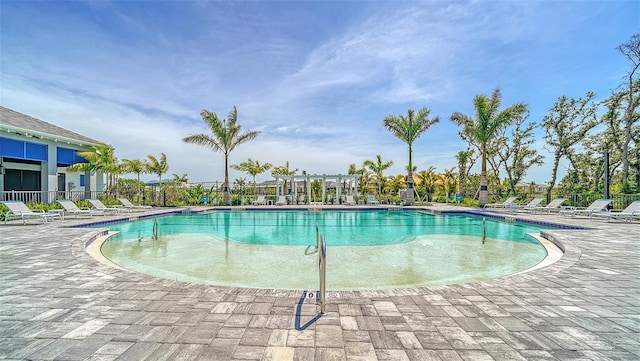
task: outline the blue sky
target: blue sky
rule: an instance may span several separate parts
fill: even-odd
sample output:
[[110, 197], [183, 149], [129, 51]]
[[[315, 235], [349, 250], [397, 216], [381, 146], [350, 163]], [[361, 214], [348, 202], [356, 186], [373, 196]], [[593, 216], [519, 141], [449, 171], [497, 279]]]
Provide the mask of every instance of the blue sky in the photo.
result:
[[[263, 132], [256, 140], [241, 145], [231, 153], [231, 165], [250, 159], [282, 165], [288, 160], [291, 168], [311, 174], [346, 173], [349, 165], [380, 156], [395, 163], [387, 175], [403, 173], [407, 163], [407, 147], [383, 128], [383, 117], [425, 107], [441, 120], [414, 143], [413, 163], [421, 170], [433, 166], [439, 171], [456, 166], [455, 153], [466, 148], [449, 116], [457, 110], [473, 116], [472, 97], [501, 88], [504, 107], [520, 101], [529, 104], [530, 121], [540, 121], [559, 96], [580, 97], [591, 90], [603, 101], [619, 86], [630, 64], [615, 48], [640, 30], [640, 1], [198, 1], [104, 1], [0, 1], [0, 101], [1, 105], [113, 145], [120, 159], [144, 159], [149, 155], [167, 154], [171, 174], [188, 174], [190, 181], [210, 181], [223, 179], [223, 155], [182, 141], [184, 136], [208, 131], [199, 115], [204, 108], [223, 117], [236, 105], [239, 125]], [[550, 179], [549, 165], [533, 168], [525, 179], [542, 183]], [[248, 175], [230, 170], [233, 179]], [[536, 145], [542, 149], [541, 131]], [[271, 179], [265, 173], [258, 180]]]

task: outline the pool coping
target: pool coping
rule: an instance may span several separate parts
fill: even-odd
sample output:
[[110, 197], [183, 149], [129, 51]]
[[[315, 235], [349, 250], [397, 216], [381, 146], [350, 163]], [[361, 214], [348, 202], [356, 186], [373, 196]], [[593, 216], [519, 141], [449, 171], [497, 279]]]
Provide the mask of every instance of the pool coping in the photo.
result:
[[373, 211], [377, 210], [400, 211], [420, 211], [435, 214], [464, 214], [501, 220], [507, 222], [517, 222], [560, 229], [573, 229], [577, 230], [588, 229], [582, 226], [570, 225], [562, 223], [534, 220], [528, 219], [520, 216], [516, 216], [512, 213], [470, 209], [464, 210], [438, 210], [424, 206], [416, 207], [403, 207], [399, 206], [379, 207], [358, 207], [354, 206], [346, 207], [319, 207], [315, 208], [305, 207], [289, 207], [285, 206], [275, 207], [215, 207], [195, 208], [187, 207], [155, 213], [136, 216], [118, 217], [107, 220], [95, 222], [83, 223], [67, 226], [71, 228], [82, 228], [113, 224], [166, 216], [174, 214], [195, 213], [203, 213], [221, 211], [232, 211], [236, 212], [247, 211], [353, 211]]
[[[460, 283], [414, 287], [405, 287], [397, 288], [337, 291], [327, 290], [334, 294], [346, 296], [360, 297], [364, 294], [382, 297], [387, 296], [395, 291], [400, 290], [404, 294], [421, 294], [430, 289], [460, 285], [469, 285], [507, 278], [520, 276], [552, 266], [567, 256], [567, 252], [580, 252], [572, 247], [567, 248], [561, 241], [548, 232], [541, 230], [539, 235], [529, 234], [545, 248], [546, 256], [537, 264], [527, 269], [514, 273], [479, 281], [472, 281]], [[195, 284], [220, 288], [237, 289], [272, 290], [278, 292], [301, 292], [297, 289], [277, 288], [263, 288], [219, 285], [169, 279], [142, 273], [122, 267], [112, 262], [102, 254], [101, 247], [106, 240], [117, 233], [104, 229], [85, 242], [85, 250], [93, 259], [106, 266], [123, 271], [136, 273], [150, 277], [181, 283], [186, 285]], [[303, 208], [282, 207], [272, 208], [256, 207], [235, 209], [228, 207], [208, 207], [200, 209], [186, 208], [145, 215], [144, 217], [122, 217], [105, 221], [71, 226], [74, 228], [91, 228], [109, 224], [121, 223], [144, 219], [169, 216], [175, 214], [196, 213], [205, 213], [215, 211], [301, 211], [308, 211]], [[393, 206], [392, 211], [405, 210], [423, 212], [434, 214], [459, 214], [477, 216], [483, 216], [504, 221], [507, 218], [515, 218], [510, 214], [500, 214], [480, 212], [472, 210], [437, 210], [421, 207], [402, 208]], [[388, 207], [332, 207], [322, 209], [322, 211], [369, 211], [384, 210]], [[555, 230], [584, 230], [584, 227], [567, 225], [557, 226]], [[517, 222], [546, 226], [557, 225], [552, 222], [532, 222], [521, 221], [518, 217]], [[559, 257], [554, 247], [562, 253]]]

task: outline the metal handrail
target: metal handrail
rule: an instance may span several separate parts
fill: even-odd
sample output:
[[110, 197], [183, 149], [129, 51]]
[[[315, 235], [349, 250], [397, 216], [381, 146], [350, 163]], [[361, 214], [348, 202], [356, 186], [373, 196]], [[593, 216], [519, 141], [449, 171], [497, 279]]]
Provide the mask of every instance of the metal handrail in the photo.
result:
[[326, 304], [325, 293], [326, 295], [326, 244], [324, 235], [320, 235], [320, 251], [318, 252], [319, 256], [320, 290], [319, 289], [320, 296], [321, 314], [325, 314]]
[[482, 244], [485, 244], [486, 240], [486, 219], [487, 218], [483, 217], [482, 224]]
[[159, 234], [159, 227], [158, 220], [159, 219], [155, 218], [153, 228], [153, 238], [154, 240], [158, 240]]

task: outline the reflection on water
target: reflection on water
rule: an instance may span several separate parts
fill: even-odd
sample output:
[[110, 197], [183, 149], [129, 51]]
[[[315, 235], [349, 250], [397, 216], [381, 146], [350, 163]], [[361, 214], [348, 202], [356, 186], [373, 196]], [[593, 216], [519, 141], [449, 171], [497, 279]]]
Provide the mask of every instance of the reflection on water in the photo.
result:
[[306, 245], [315, 244], [315, 224], [319, 222], [321, 232], [327, 235], [327, 290], [356, 290], [413, 287], [459, 283], [488, 279], [514, 273], [534, 266], [546, 256], [544, 248], [525, 233], [538, 232], [535, 228], [516, 224], [487, 221], [487, 242], [483, 245], [481, 241], [481, 219], [463, 216], [442, 216], [413, 212], [261, 212], [218, 212], [202, 215], [171, 216], [159, 219], [160, 237], [156, 241], [152, 237], [152, 220], [118, 224], [109, 227], [122, 232], [103, 244], [102, 251], [105, 256], [122, 267], [164, 278], [217, 285], [266, 288], [295, 289], [313, 289], [318, 287], [317, 255], [305, 255]]
[[[305, 245], [315, 242], [315, 225], [319, 224], [321, 231], [326, 237], [328, 246], [339, 246], [385, 245], [407, 241], [416, 236], [428, 234], [452, 234], [478, 236], [482, 235], [482, 218], [459, 215], [436, 215], [411, 211], [330, 211], [316, 212], [294, 211], [268, 211], [240, 212], [221, 211], [204, 214], [175, 215], [159, 218], [159, 234], [201, 233], [219, 237], [230, 241], [254, 244]], [[530, 225], [526, 225], [487, 220], [487, 238], [507, 239], [518, 242], [533, 242], [526, 234], [532, 232], [538, 233], [539, 229]], [[129, 234], [140, 236], [152, 235], [153, 219], [138, 221], [108, 226], [112, 230], [122, 232], [122, 238], [130, 238]]]

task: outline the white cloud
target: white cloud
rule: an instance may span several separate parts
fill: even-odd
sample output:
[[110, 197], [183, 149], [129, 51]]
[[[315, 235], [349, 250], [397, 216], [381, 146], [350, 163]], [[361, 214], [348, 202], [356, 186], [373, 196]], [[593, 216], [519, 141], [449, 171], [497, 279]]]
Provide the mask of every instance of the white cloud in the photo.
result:
[[[293, 167], [313, 173], [345, 172], [351, 162], [357, 165], [380, 154], [396, 163], [389, 173], [403, 173], [407, 159], [406, 146], [382, 128], [382, 119], [388, 114], [405, 114], [408, 108], [428, 107], [442, 119], [414, 144], [414, 163], [422, 169], [434, 165], [439, 171], [456, 165], [455, 154], [466, 147], [448, 118], [453, 110], [473, 114], [471, 98], [502, 86], [506, 100], [530, 102], [532, 115], [545, 114], [560, 91], [575, 91], [577, 97], [592, 89], [567, 89], [578, 80], [613, 89], [615, 84], [600, 84], [602, 79], [616, 79], [609, 72], [621, 73], [607, 58], [607, 74], [594, 73], [605, 66], [585, 62], [591, 52], [612, 49], [617, 45], [578, 36], [602, 22], [602, 17], [617, 13], [601, 3], [559, 3], [550, 8], [543, 2], [469, 2], [344, 3], [349, 9], [348, 24], [332, 13], [312, 14], [305, 4], [270, 3], [268, 7], [255, 3], [164, 3], [159, 7], [131, 8], [129, 3], [68, 3], [75, 11], [13, 3], [3, 6], [1, 77], [3, 105], [114, 145], [119, 158], [141, 158], [166, 152], [172, 173], [187, 173], [193, 181], [223, 178], [223, 154], [180, 141], [186, 135], [208, 131], [199, 115], [204, 108], [224, 117], [236, 105], [242, 127], [263, 132], [256, 140], [238, 147], [232, 154], [232, 164], [251, 158], [279, 165], [289, 160]], [[624, 25], [607, 24], [605, 34], [620, 33]], [[28, 18], [33, 25], [18, 32], [11, 28]], [[571, 73], [576, 56], [581, 60], [581, 73]], [[316, 9], [337, 5], [318, 3]], [[625, 9], [625, 4], [606, 4]]]

